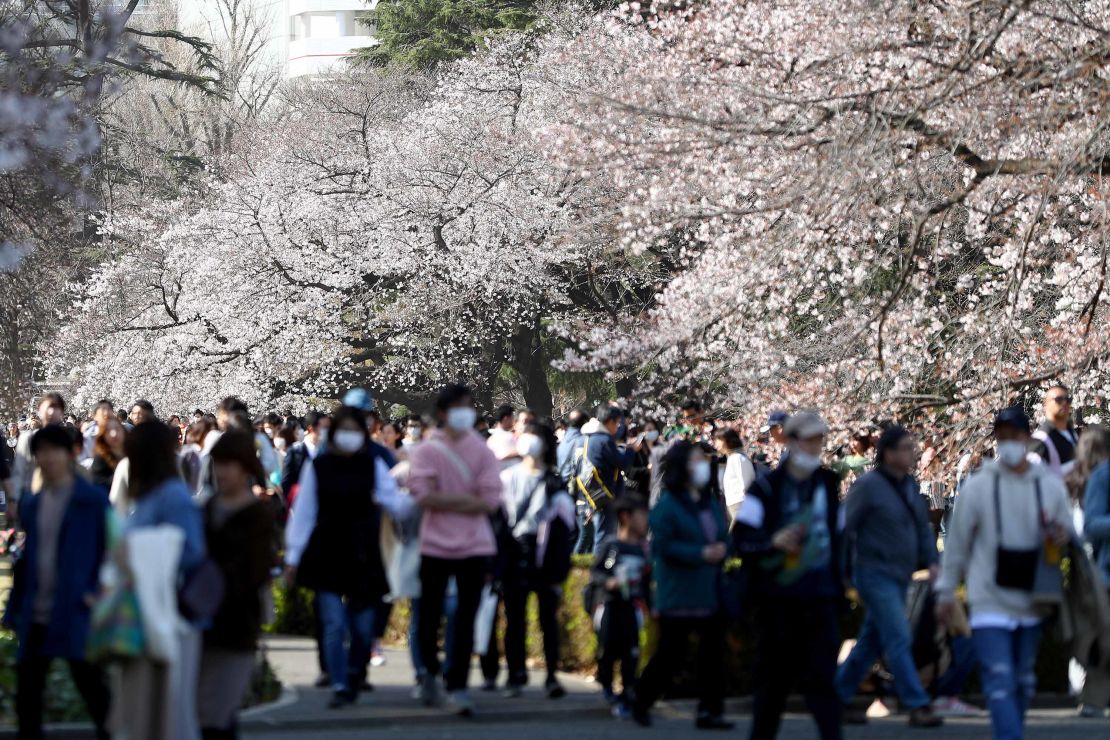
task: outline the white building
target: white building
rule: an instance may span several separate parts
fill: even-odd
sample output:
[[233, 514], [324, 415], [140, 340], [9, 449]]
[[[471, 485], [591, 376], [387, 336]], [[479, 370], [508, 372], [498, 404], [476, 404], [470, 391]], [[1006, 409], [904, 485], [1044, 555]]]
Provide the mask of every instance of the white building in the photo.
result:
[[[273, 63], [281, 65], [285, 77], [289, 78], [320, 73], [341, 65], [359, 49], [376, 43], [368, 27], [357, 22], [357, 18], [375, 5], [378, 0], [252, 0], [252, 14], [267, 25], [268, 48]], [[220, 9], [227, 0], [179, 0], [179, 25], [185, 32], [196, 32], [218, 41], [223, 33]]]

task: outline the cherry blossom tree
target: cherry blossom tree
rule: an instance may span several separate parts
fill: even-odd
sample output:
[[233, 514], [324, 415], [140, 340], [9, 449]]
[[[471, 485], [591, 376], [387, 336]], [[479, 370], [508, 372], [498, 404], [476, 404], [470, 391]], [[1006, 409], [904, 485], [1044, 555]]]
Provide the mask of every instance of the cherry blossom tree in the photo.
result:
[[290, 109], [280, 121], [259, 127], [253, 138], [220, 166], [229, 179], [195, 195], [105, 223], [105, 234], [123, 255], [93, 276], [68, 328], [62, 362], [79, 381], [78, 398], [143, 396], [178, 409], [236, 392], [255, 406], [301, 408], [356, 384], [370, 385], [384, 400], [420, 407], [437, 385], [459, 378], [474, 384], [487, 405], [494, 391], [510, 386], [541, 413], [552, 411], [550, 348], [561, 341], [548, 330], [557, 322], [621, 313], [629, 305], [641, 306], [655, 284], [646, 259], [612, 249], [615, 192], [607, 183], [552, 164], [540, 135], [565, 103], [565, 89], [550, 77], [548, 63], [570, 36], [557, 26], [541, 37], [522, 34], [452, 68], [435, 79], [362, 71], [304, 85], [288, 94]]
[[641, 395], [673, 391], [702, 393], [726, 409], [819, 406], [842, 427], [896, 414], [953, 429], [953, 445], [984, 429], [985, 414], [1055, 378], [1070, 383], [1085, 403], [1094, 403], [1108, 391], [1103, 365], [1110, 348], [1105, 326], [1107, 129], [1106, 86], [1110, 56], [1110, 4], [993, 1], [970, 3], [869, 2], [845, 0], [823, 3], [708, 0], [701, 3], [628, 4], [618, 18], [599, 20], [567, 48], [561, 62], [568, 75], [602, 74], [604, 82], [584, 92], [548, 136], [560, 162], [584, 172], [603, 172], [630, 194], [621, 205], [621, 244], [633, 253], [678, 240], [684, 247], [684, 265], [646, 314], [581, 335], [587, 350], [569, 354], [565, 366], [602, 368], [638, 383]]

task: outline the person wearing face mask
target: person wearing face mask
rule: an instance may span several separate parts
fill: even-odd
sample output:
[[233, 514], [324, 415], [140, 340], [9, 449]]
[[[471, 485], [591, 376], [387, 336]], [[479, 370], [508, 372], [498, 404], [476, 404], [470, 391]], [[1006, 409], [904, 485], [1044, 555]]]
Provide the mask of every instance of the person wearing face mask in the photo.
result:
[[634, 427], [631, 431], [631, 447], [635, 454], [628, 473], [628, 493], [641, 497], [647, 502], [651, 492], [651, 479], [652, 455], [660, 438], [659, 423], [652, 419], [648, 419], [644, 422], [642, 427]]
[[407, 449], [420, 442], [423, 438], [425, 430], [423, 419], [418, 415], [413, 415], [405, 418], [404, 423], [404, 435], [402, 439], [402, 445]]
[[840, 478], [821, 463], [828, 427], [820, 415], [812, 411], [799, 411], [785, 420], [784, 429], [788, 452], [773, 471], [757, 479], [747, 492], [736, 516], [732, 537], [749, 575], [749, 596], [758, 602], [756, 675], [760, 676], [754, 699], [751, 740], [769, 740], [777, 736], [788, 693], [798, 684], [814, 717], [821, 740], [839, 740], [841, 733], [841, 704], [834, 685], [840, 641], [838, 625], [843, 598], [840, 570], [842, 520], [838, 493]]
[[651, 724], [650, 709], [679, 672], [689, 648], [689, 637], [698, 636], [697, 671], [699, 700], [696, 721], [697, 729], [729, 729], [734, 725], [723, 717], [724, 683], [725, 623], [720, 600], [720, 586], [723, 563], [727, 553], [728, 528], [723, 509], [717, 498], [709, 493], [712, 471], [709, 461], [699, 446], [682, 439], [671, 446], [663, 460], [664, 490], [650, 516], [656, 587], [655, 608], [659, 615], [657, 648], [636, 685], [632, 707], [632, 718], [643, 727]]
[[981, 665], [984, 694], [988, 697], [993, 731], [996, 738], [1021, 738], [1025, 714], [1036, 688], [1035, 666], [1044, 614], [1033, 595], [1039, 567], [1058, 562], [1060, 549], [1073, 537], [1072, 514], [1064, 482], [1047, 467], [1033, 462], [1028, 451], [1031, 439], [1029, 418], [1019, 405], [998, 411], [994, 423], [997, 462], [986, 463], [962, 485], [959, 505], [954, 510], [943, 555], [941, 575], [936, 584], [938, 621], [948, 626], [957, 623], [956, 588], [966, 579], [972, 637]]
[[400, 493], [387, 465], [368, 451], [368, 434], [364, 415], [359, 409], [343, 406], [334, 414], [328, 447], [303, 467], [296, 497], [286, 530], [286, 580], [315, 591], [322, 625], [325, 661], [334, 694], [329, 706], [335, 709], [354, 702], [362, 682], [357, 680], [367, 664], [374, 635], [375, 606], [389, 590], [379, 544], [382, 508], [401, 521], [410, 514], [411, 502]]
[[440, 392], [435, 402], [435, 416], [439, 426], [426, 441], [412, 448], [408, 484], [413, 498], [422, 510], [420, 575], [422, 586], [417, 636], [425, 669], [419, 693], [420, 700], [430, 706], [438, 704], [441, 664], [437, 647], [449, 578], [455, 577], [458, 606], [453, 627], [452, 653], [445, 683], [450, 708], [460, 716], [472, 717], [475, 707], [467, 689], [474, 634], [474, 621], [486, 575], [487, 562], [497, 551], [490, 515], [500, 508], [502, 491], [501, 468], [497, 459], [474, 428], [477, 418], [472, 392], [463, 385], [449, 385]]
[[539, 620], [543, 634], [544, 656], [547, 673], [545, 688], [548, 698], [560, 698], [566, 694], [555, 675], [559, 657], [559, 625], [556, 617], [563, 583], [551, 583], [541, 568], [540, 533], [556, 507], [561, 507], [566, 519], [573, 521], [573, 504], [555, 472], [555, 437], [548, 426], [532, 424], [523, 427], [517, 441], [517, 450], [521, 463], [501, 473], [503, 510], [508, 534], [502, 583], [506, 618], [505, 651], [509, 674], [506, 695], [519, 698], [528, 679], [526, 663], [527, 599], [531, 592], [537, 595]]

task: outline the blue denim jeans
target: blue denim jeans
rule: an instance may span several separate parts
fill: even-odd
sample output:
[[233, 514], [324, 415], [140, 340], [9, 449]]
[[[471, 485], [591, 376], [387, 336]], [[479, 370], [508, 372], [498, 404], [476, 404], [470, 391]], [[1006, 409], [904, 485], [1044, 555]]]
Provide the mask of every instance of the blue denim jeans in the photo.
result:
[[964, 692], [967, 681], [977, 664], [975, 650], [972, 638], [967, 636], [957, 635], [951, 639], [951, 661], [948, 668], [937, 680], [935, 687], [935, 694], [939, 697], [949, 697], [953, 698], [961, 696]]
[[594, 537], [592, 553], [595, 557], [601, 548], [602, 544], [608, 537], [616, 532], [617, 524], [616, 518], [613, 514], [612, 503], [609, 503], [604, 506], [595, 510], [591, 521], [594, 527]]
[[836, 688], [841, 701], [847, 704], [855, 694], [860, 684], [880, 656], [884, 656], [887, 667], [894, 676], [896, 693], [903, 708], [910, 710], [926, 706], [931, 701], [920, 682], [911, 652], [912, 638], [906, 614], [907, 583], [874, 572], [860, 571], [855, 576], [855, 584], [867, 612], [856, 643], [847, 659], [837, 671]]
[[1022, 740], [1025, 714], [1036, 688], [1035, 664], [1041, 636], [1041, 626], [1030, 626], [1010, 630], [1002, 628], [973, 628], [973, 639], [980, 663], [981, 677], [991, 716], [994, 740]]
[[323, 635], [324, 658], [333, 689], [337, 691], [357, 691], [358, 687], [351, 685], [351, 675], [361, 675], [368, 660], [374, 637], [374, 606], [354, 605], [337, 593], [317, 592]]

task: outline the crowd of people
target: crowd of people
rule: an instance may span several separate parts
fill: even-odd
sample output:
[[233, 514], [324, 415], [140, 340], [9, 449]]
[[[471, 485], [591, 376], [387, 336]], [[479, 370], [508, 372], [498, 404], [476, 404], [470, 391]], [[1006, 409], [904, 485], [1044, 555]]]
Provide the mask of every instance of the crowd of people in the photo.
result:
[[[470, 389], [454, 384], [440, 391], [429, 414], [384, 418], [366, 390], [352, 389], [331, 412], [252, 417], [241, 400], [227, 397], [214, 411], [161, 417], [147, 400], [122, 410], [105, 400], [79, 421], [56, 392], [39, 398], [36, 417], [13, 426], [0, 447], [0, 477], [11, 526], [14, 581], [4, 621], [19, 637], [17, 704], [21, 738], [41, 738], [44, 682], [51, 659], [65, 659], [100, 737], [235, 738], [236, 714], [251, 680], [261, 627], [269, 620], [272, 579], [312, 591], [321, 677], [337, 711], [369, 687], [369, 669], [385, 660], [379, 646], [395, 600], [408, 599], [415, 700], [469, 717], [476, 711], [468, 686], [472, 656], [480, 655], [484, 690], [498, 690], [502, 647], [507, 671], [501, 690], [511, 700], [527, 689], [527, 602], [535, 593], [547, 675], [541, 691], [555, 701], [566, 694], [558, 678], [560, 609], [574, 553], [591, 557], [590, 580], [581, 598], [597, 634], [597, 682], [615, 717], [650, 726], [652, 707], [692, 658], [698, 698], [696, 728], [726, 730], [726, 633], [730, 619], [751, 617], [755, 632], [753, 740], [775, 738], [790, 691], [801, 691], [823, 740], [841, 738], [843, 724], [866, 722], [877, 706], [856, 700], [862, 686], [892, 691], [914, 727], [939, 727], [944, 716], [982, 714], [963, 697], [970, 673], [977, 669], [996, 738], [1019, 738], [1036, 684], [1034, 666], [1046, 618], [1065, 625], [1074, 657], [1070, 673], [1083, 717], [1103, 717], [1110, 699], [1110, 431], [1095, 424], [1076, 430], [1068, 389], [1056, 384], [1043, 397], [1044, 424], [1035, 429], [1020, 405], [998, 411], [983, 448], [963, 451], [945, 467], [940, 443], [920, 430], [891, 423], [849, 435], [845, 446], [830, 452], [830, 427], [816, 410], [773, 411], [759, 428], [708, 417], [699, 401], [687, 401], [673, 420], [636, 419], [612, 402], [553, 421], [507, 406], [480, 415]], [[841, 617], [850, 598], [863, 606], [863, 623], [850, 650], [842, 657]], [[655, 651], [643, 661], [641, 632], [653, 623]], [[933, 649], [932, 673], [921, 663], [921, 642]], [[500, 608], [504, 617], [503, 646], [491, 625]]]

